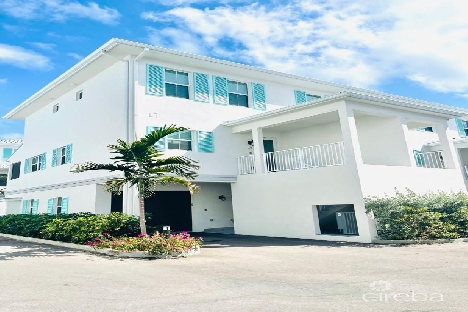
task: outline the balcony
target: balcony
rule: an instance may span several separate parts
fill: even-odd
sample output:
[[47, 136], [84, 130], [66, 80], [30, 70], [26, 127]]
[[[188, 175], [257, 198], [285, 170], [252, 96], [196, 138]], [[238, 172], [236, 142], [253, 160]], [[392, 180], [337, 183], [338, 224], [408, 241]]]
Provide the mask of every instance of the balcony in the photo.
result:
[[[345, 165], [345, 160], [344, 147], [343, 142], [337, 142], [335, 143], [330, 143], [305, 147], [277, 151], [263, 154], [263, 163], [266, 173], [275, 172], [323, 167]], [[246, 156], [238, 157], [238, 172], [240, 175], [251, 174], [255, 173], [255, 159], [253, 155]]]

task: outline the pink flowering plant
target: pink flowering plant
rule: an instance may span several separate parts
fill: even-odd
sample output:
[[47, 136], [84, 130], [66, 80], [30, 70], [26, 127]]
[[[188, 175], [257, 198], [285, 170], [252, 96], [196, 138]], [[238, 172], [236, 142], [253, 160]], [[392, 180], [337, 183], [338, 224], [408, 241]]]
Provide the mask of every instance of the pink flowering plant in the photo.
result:
[[187, 232], [183, 232], [175, 234], [162, 234], [158, 232], [150, 236], [145, 234], [141, 234], [136, 237], [111, 237], [108, 233], [104, 233], [85, 244], [89, 245], [97, 249], [107, 248], [124, 252], [130, 252], [143, 251], [150, 255], [174, 255], [186, 253], [195, 249], [201, 246], [203, 241], [202, 237], [191, 237]]

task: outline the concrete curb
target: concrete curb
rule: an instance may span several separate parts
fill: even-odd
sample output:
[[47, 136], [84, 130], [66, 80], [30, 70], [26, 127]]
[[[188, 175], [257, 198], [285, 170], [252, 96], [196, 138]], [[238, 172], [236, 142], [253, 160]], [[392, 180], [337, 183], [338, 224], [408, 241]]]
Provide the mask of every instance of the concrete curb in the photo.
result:
[[176, 259], [189, 256], [196, 255], [200, 253], [200, 247], [199, 247], [186, 253], [182, 253], [173, 255], [150, 255], [145, 253], [141, 251], [135, 252], [123, 252], [110, 249], [96, 249], [92, 247], [86, 245], [82, 245], [57, 241], [48, 240], [36, 238], [19, 236], [15, 235], [7, 234], [0, 233], [0, 237], [8, 238], [20, 241], [41, 244], [49, 245], [71, 249], [83, 251], [91, 253], [110, 256], [114, 257], [125, 258], [136, 258], [143, 259], [141, 258], [162, 259]]
[[375, 239], [377, 240], [372, 240], [372, 244], [380, 244], [384, 245], [395, 244], [399, 245], [420, 244], [432, 244], [453, 243], [459, 243], [468, 242], [468, 238], [460, 238], [456, 239], [447, 239], [425, 240], [383, 240]]

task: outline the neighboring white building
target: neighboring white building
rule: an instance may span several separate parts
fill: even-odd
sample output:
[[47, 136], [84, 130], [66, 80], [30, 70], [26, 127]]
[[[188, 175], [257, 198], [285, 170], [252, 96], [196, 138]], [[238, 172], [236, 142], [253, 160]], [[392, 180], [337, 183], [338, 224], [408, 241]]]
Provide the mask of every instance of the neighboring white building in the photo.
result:
[[77, 174], [69, 173], [71, 165], [88, 161], [109, 162], [110, 155], [107, 145], [119, 138], [130, 141], [140, 138], [155, 127], [171, 124], [187, 127], [192, 130], [157, 143], [168, 155], [185, 155], [199, 161], [201, 166], [196, 182], [202, 190], [193, 196], [179, 186], [163, 188], [154, 197], [146, 200], [148, 211], [154, 213], [155, 223], [169, 224], [174, 229], [199, 231], [234, 227], [237, 234], [370, 242], [375, 236], [374, 222], [364, 212], [364, 197], [382, 195], [407, 188], [419, 192], [434, 190], [466, 190], [460, 162], [453, 141], [457, 134], [454, 118], [468, 114], [467, 110], [282, 73], [118, 39], [112, 39], [48, 85], [7, 114], [4, 118], [25, 120], [24, 144], [10, 159], [11, 167], [21, 166], [21, 173], [10, 173], [6, 194], [9, 199], [7, 213], [108, 212], [117, 211], [138, 215], [138, 200], [135, 190], [126, 188], [122, 198], [105, 192], [101, 184], [115, 174], [103, 171], [93, 171]]

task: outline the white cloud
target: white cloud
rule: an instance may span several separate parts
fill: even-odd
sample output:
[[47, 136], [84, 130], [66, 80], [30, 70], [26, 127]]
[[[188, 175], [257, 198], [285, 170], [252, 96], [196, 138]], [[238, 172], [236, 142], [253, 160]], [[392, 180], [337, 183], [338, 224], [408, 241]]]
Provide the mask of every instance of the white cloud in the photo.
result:
[[57, 45], [52, 43], [34, 42], [29, 42], [29, 44], [36, 47], [40, 49], [51, 51], [53, 51]]
[[79, 54], [75, 53], [67, 53], [67, 55], [77, 60], [82, 60], [83, 58], [83, 56]]
[[4, 84], [8, 82], [7, 78], [0, 78], [0, 84]]
[[0, 43], [0, 64], [5, 64], [27, 69], [35, 69], [46, 70], [51, 67], [50, 59], [47, 57], [31, 50], [26, 49], [18, 46], [9, 45]]
[[88, 2], [87, 4], [83, 4], [77, 1], [53, 0], [3, 0], [0, 4], [0, 10], [16, 18], [29, 19], [45, 19], [45, 18], [57, 21], [64, 21], [71, 17], [85, 18], [97, 21], [106, 24], [115, 24], [120, 16], [120, 13], [115, 9], [100, 5], [94, 2]]
[[8, 139], [12, 140], [23, 139], [23, 135], [24, 136], [22, 133], [18, 133], [14, 132], [15, 133], [10, 133], [0, 134], [0, 139]]
[[179, 37], [181, 33], [187, 38], [191, 39], [190, 44], [214, 56], [236, 60], [286, 72], [291, 72], [312, 77], [365, 87], [374, 87], [392, 78], [404, 78], [415, 81], [429, 89], [445, 92], [468, 93], [468, 58], [463, 55], [468, 49], [468, 7], [463, 0], [446, 1], [442, 0], [398, 0], [382, 2], [343, 0], [298, 0], [287, 3], [271, 2], [266, 6], [256, 3], [239, 7], [223, 6], [201, 9], [187, 7], [175, 8], [161, 13], [143, 12], [141, 18], [163, 24], [169, 31], [149, 32], [151, 40], [177, 49], [185, 39]]

